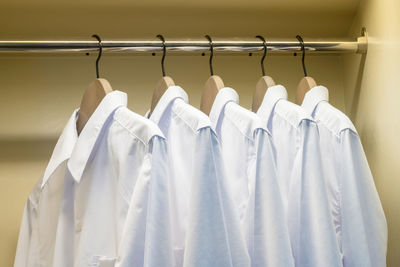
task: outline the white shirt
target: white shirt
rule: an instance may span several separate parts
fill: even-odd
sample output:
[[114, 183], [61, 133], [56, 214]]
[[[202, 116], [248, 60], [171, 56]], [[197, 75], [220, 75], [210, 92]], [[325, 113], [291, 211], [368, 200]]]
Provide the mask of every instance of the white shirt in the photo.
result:
[[307, 112], [313, 116], [319, 127], [321, 150], [326, 175], [328, 182], [332, 213], [338, 241], [343, 258], [343, 266], [348, 267], [364, 266], [369, 267], [381, 267], [386, 266], [387, 232], [387, 226], [385, 217], [373, 179], [360, 139], [354, 126], [348, 117], [340, 111], [328, 103], [329, 97], [328, 88], [321, 86], [316, 86], [306, 93], [302, 106]]
[[[170, 241], [169, 196], [166, 167], [167, 157], [165, 139], [157, 126], [148, 120], [126, 109], [126, 93], [115, 91], [106, 95], [90, 118], [74, 144], [67, 163], [59, 177], [65, 178], [64, 192], [56, 192], [62, 196], [61, 208], [59, 214], [49, 213], [46, 219], [53, 221], [54, 217], [58, 218], [54, 249], [47, 247], [48, 253], [54, 250], [53, 262], [39, 262], [39, 266], [112, 266], [116, 263], [122, 266], [173, 266], [173, 258]], [[60, 137], [59, 143], [77, 136], [75, 124], [73, 129]], [[44, 175], [43, 187], [48, 187], [55, 177]], [[56, 166], [57, 161], [50, 161], [49, 166]], [[58, 152], [51, 157], [58, 158]], [[42, 233], [38, 234], [41, 240]]]
[[216, 266], [250, 266], [249, 258], [243, 237], [240, 230], [240, 224], [233, 205], [228, 186], [228, 182], [225, 175], [218, 141], [209, 119], [205, 114], [188, 104], [188, 97], [185, 91], [179, 86], [171, 86], [162, 96], [151, 115], [150, 119], [157, 123], [167, 139], [171, 176], [171, 190], [174, 246], [176, 265], [190, 267], [205, 266], [209, 267]]
[[71, 155], [74, 146], [77, 140], [76, 123], [78, 110], [75, 110], [65, 127], [55, 147], [48, 165], [43, 176], [35, 186], [26, 203], [21, 224], [14, 265], [15, 267], [42, 266], [52, 266], [54, 247], [58, 220], [58, 216], [63, 189], [65, 176], [68, 175], [66, 163]]
[[284, 211], [276, 173], [271, 136], [259, 117], [254, 113], [240, 106], [238, 94], [231, 88], [223, 88], [218, 93], [214, 101], [210, 114], [211, 121], [220, 141], [222, 153], [229, 184], [232, 188], [235, 205], [238, 211], [247, 243], [249, 254], [251, 258], [251, 266], [274, 267], [289, 267], [294, 265]]
[[278, 179], [286, 212], [292, 250], [295, 261], [295, 266], [341, 266], [340, 255], [331, 216], [327, 194], [327, 187], [324, 179], [319, 144], [319, 135], [316, 123], [305, 112], [302, 108], [288, 101], [286, 89], [279, 84], [268, 89], [257, 113], [263, 121], [272, 135], [278, 174]]

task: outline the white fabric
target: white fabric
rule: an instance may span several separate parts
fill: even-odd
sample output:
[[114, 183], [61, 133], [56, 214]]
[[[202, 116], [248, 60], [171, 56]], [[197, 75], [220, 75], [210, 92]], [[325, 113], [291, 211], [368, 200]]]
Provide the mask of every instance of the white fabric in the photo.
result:
[[209, 118], [203, 113], [188, 104], [188, 98], [183, 89], [177, 86], [171, 86], [162, 96], [151, 115], [150, 119], [157, 123], [167, 139], [171, 177], [171, 189], [174, 247], [176, 266], [195, 267], [199, 266], [216, 267], [227, 266], [250, 266], [249, 258], [240, 228], [240, 224], [234, 209], [228, 186], [229, 182], [225, 177], [218, 140], [212, 128]]
[[268, 131], [256, 114], [239, 106], [239, 98], [235, 90], [231, 88], [223, 88], [217, 94], [210, 113], [210, 118], [221, 145], [222, 153], [229, 184], [234, 196], [234, 202], [239, 214], [243, 232], [245, 236], [252, 266], [267, 267], [289, 267], [294, 265], [284, 211], [278, 184], [271, 137]]
[[328, 103], [329, 97], [328, 88], [321, 86], [316, 86], [306, 93], [302, 106], [316, 121], [319, 127], [322, 158], [324, 164], [325, 174], [328, 180], [329, 194], [335, 229], [341, 252], [343, 256], [343, 266], [348, 267], [364, 266], [369, 267], [381, 267], [386, 266], [387, 232], [387, 226], [385, 217], [363, 149], [360, 139], [353, 124], [346, 115]]
[[[16, 255], [34, 255], [36, 261], [16, 261], [16, 266], [78, 266], [112, 266], [116, 263], [122, 266], [173, 266], [173, 258], [170, 241], [169, 198], [166, 164], [167, 159], [165, 139], [157, 126], [148, 120], [126, 109], [126, 93], [115, 91], [106, 95], [78, 137], [76, 131], [75, 117], [71, 119], [59, 140], [43, 179], [39, 200], [41, 207], [36, 212], [38, 219], [36, 235], [37, 244], [29, 246], [29, 252], [24, 251]], [[53, 184], [65, 182], [64, 186], [60, 186], [47, 198], [43, 197], [47, 188], [51, 189]], [[136, 252], [127, 256], [127, 246], [133, 237], [138, 238], [133, 246], [128, 247]], [[24, 236], [18, 247], [26, 248]], [[59, 209], [51, 208], [58, 204]], [[23, 221], [35, 221], [30, 218]], [[30, 232], [21, 229], [21, 233]]]
[[26, 203], [21, 224], [14, 265], [16, 267], [39, 266], [51, 266], [52, 264], [59, 209], [63, 190], [65, 176], [67, 175], [66, 166], [67, 161], [71, 155], [74, 146], [77, 140], [76, 125], [78, 110], [75, 110], [66, 125], [55, 147], [49, 163], [43, 176], [35, 186]]
[[278, 178], [286, 213], [292, 250], [295, 261], [295, 266], [341, 266], [340, 255], [331, 216], [327, 194], [327, 187], [324, 179], [319, 144], [319, 135], [316, 123], [305, 112], [302, 108], [288, 101], [286, 89], [279, 84], [268, 89], [257, 113], [263, 121], [272, 135], [278, 174]]

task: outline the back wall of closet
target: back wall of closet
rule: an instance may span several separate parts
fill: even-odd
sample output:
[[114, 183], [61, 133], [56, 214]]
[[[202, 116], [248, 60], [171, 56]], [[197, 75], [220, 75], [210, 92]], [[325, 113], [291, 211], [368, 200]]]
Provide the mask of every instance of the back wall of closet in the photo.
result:
[[[394, 49], [394, 43], [383, 45], [379, 42], [391, 39], [391, 34], [395, 34], [398, 48], [400, 33], [393, 25], [400, 25], [400, 21], [393, 16], [400, 16], [400, 5], [394, 0], [373, 0], [365, 1], [353, 0], [319, 1], [315, 0], [297, 1], [232, 1], [225, 0], [215, 3], [210, 0], [192, 3], [176, 0], [166, 2], [156, 1], [131, 3], [121, 0], [111, 2], [101, 1], [84, 1], [79, 4], [73, 4], [68, 1], [60, 1], [56, 4], [49, 0], [15, 2], [6, 0], [0, 4], [0, 39], [63, 39], [80, 38], [87, 39], [95, 32], [104, 39], [134, 39], [142, 37], [149, 39], [160, 33], [166, 38], [202, 37], [205, 33], [213, 37], [251, 37], [259, 34], [267, 38], [294, 38], [297, 33], [305, 38], [357, 38], [363, 25], [367, 27], [370, 37], [368, 56], [331, 54], [306, 55], [307, 72], [319, 83], [329, 89], [331, 103], [351, 117], [360, 133], [388, 221], [389, 233], [388, 266], [395, 267], [400, 263], [400, 234], [397, 228], [400, 223], [399, 209], [400, 163], [395, 153], [400, 150], [398, 138], [400, 132], [399, 107], [395, 102], [400, 97], [399, 80], [394, 62], [400, 62], [400, 53]], [[47, 164], [54, 145], [73, 109], [79, 106], [82, 94], [88, 85], [95, 77], [95, 62], [97, 53], [85, 54], [0, 54], [0, 252], [0, 266], [12, 266], [24, 204], [33, 186], [40, 178]], [[139, 114], [144, 114], [149, 107], [154, 87], [161, 76], [161, 53], [156, 55], [104, 54], [100, 63], [100, 75], [108, 79], [114, 88], [128, 93], [128, 107]], [[216, 53], [214, 57], [214, 72], [223, 78], [226, 86], [232, 87], [239, 93], [241, 105], [250, 109], [255, 85], [261, 74], [260, 64], [261, 54], [223, 55]], [[203, 86], [209, 75], [208, 56], [167, 54], [165, 61], [166, 73], [188, 92], [190, 104], [199, 107]], [[289, 100], [294, 101], [297, 84], [302, 77], [301, 56], [285, 55], [270, 55], [265, 60], [266, 72], [278, 83], [285, 85], [289, 94]]]

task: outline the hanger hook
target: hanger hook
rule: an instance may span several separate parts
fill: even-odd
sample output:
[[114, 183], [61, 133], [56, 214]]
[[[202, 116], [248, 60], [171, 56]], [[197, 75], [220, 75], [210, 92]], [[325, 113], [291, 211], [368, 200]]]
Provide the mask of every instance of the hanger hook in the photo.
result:
[[296, 36], [296, 37], [298, 40], [300, 44], [302, 52], [302, 64], [303, 68], [304, 76], [307, 77], [307, 73], [305, 65], [305, 51], [304, 42], [301, 36], [299, 35]]
[[213, 45], [211, 37], [209, 35], [205, 35], [205, 39], [206, 37], [209, 42], [210, 48], [210, 55], [209, 62], [210, 72], [211, 76], [214, 75], [212, 63], [213, 55]]
[[164, 37], [160, 34], [158, 34], [157, 37], [158, 38], [162, 41], [163, 49], [163, 53], [161, 61], [162, 73], [163, 77], [167, 76], [165, 75], [165, 71], [164, 62], [166, 54], [166, 48], [165, 41]]
[[258, 38], [262, 40], [263, 42], [264, 51], [261, 61], [262, 76], [265, 76], [264, 61], [265, 58], [267, 54], [267, 45], [264, 37], [263, 37], [259, 35], [257, 35], [256, 38]]
[[96, 60], [96, 77], [99, 78], [99, 62], [102, 55], [102, 46], [101, 39], [97, 34], [93, 34], [92, 37], [97, 39], [98, 40], [99, 48], [99, 52], [98, 56]]

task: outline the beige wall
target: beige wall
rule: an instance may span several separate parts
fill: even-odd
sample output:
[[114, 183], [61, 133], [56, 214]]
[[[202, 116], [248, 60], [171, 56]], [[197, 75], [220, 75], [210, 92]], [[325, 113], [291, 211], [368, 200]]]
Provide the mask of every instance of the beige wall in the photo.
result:
[[[8, 55], [1, 57], [0, 72], [2, 85], [1, 90], [0, 120], [8, 123], [0, 126], [0, 138], [6, 139], [23, 138], [55, 138], [59, 134], [72, 110], [78, 106], [83, 91], [95, 76], [95, 55], [89, 56], [32, 56], [28, 57]], [[144, 114], [149, 105], [154, 86], [161, 77], [160, 56], [116, 56], [105, 54], [100, 63], [100, 74], [111, 82], [114, 89], [127, 92], [129, 96], [128, 106], [137, 113]], [[231, 86], [239, 92], [243, 106], [247, 107], [251, 106], [252, 93], [256, 83], [261, 74], [260, 63], [260, 55], [250, 57], [246, 55], [238, 56], [228, 56], [216, 54], [214, 58], [214, 71], [223, 78], [226, 86]], [[195, 56], [167, 55], [165, 62], [166, 73], [174, 78], [175, 82], [188, 91], [191, 103], [195, 106], [199, 106], [202, 87], [209, 75], [208, 57]], [[317, 79], [332, 87], [333, 91], [333, 100], [342, 110], [344, 106], [341, 67], [341, 57], [333, 55], [315, 56], [310, 55], [307, 59], [308, 71]], [[301, 63], [301, 57], [287, 56], [272, 56], [266, 60], [266, 70], [275, 80], [287, 86], [289, 90], [294, 90], [302, 74]], [[294, 98], [294, 94], [290, 92], [290, 97]]]
[[[361, 5], [349, 32], [358, 1], [325, 1], [307, 0], [296, 6], [284, 5], [282, 1], [254, 1], [254, 5], [245, 7], [237, 1], [228, 9], [218, 6], [211, 11], [208, 1], [194, 8], [175, 0], [175, 7], [168, 12], [161, 12], [157, 5], [149, 6], [141, 9], [134, 6], [125, 7], [120, 0], [115, 7], [104, 5], [68, 6], [69, 1], [61, 8], [42, 0], [39, 6], [26, 4], [23, 8], [10, 0], [3, 0], [9, 4], [0, 9], [0, 38], [58, 38], [73, 36], [89, 36], [95, 32], [100, 33], [104, 39], [154, 35], [161, 32], [168, 38], [172, 36], [202, 36], [205, 32], [215, 36], [251, 36], [256, 35], [291, 37], [300, 32], [306, 37], [344, 37], [348, 32], [351, 37], [357, 37], [362, 26], [367, 26], [371, 38], [367, 56], [320, 55], [307, 57], [308, 72], [321, 84], [326, 85], [330, 90], [332, 103], [351, 117], [360, 133], [384, 207], [389, 225], [389, 244], [388, 267], [400, 266], [399, 199], [400, 162], [395, 153], [399, 151], [400, 109], [397, 100], [400, 96], [398, 65], [400, 61], [399, 33], [400, 2], [396, 0], [367, 0]], [[0, 55], [0, 266], [12, 266], [23, 207], [29, 192], [43, 172], [56, 140], [73, 109], [78, 106], [83, 91], [93, 78], [95, 55], [7, 55]], [[161, 74], [159, 62], [161, 57], [122, 55], [118, 56], [105, 54], [100, 64], [101, 74], [110, 81], [114, 88], [127, 92], [129, 96], [129, 108], [142, 115], [149, 106], [153, 88]], [[214, 59], [214, 71], [224, 79], [226, 85], [235, 88], [239, 93], [243, 107], [250, 108], [253, 88], [260, 74], [259, 56], [217, 56]], [[171, 56], [166, 57], [166, 72], [188, 92], [191, 103], [198, 107], [203, 84], [208, 76], [208, 58], [197, 56]], [[294, 100], [294, 90], [302, 74], [300, 57], [284, 56], [272, 56], [266, 60], [266, 71], [277, 81], [287, 86], [290, 99]], [[108, 20], [97, 20], [98, 15], [107, 16]]]
[[361, 26], [366, 26], [369, 34], [369, 41], [368, 54], [362, 58], [348, 55], [344, 57], [344, 80], [346, 113], [350, 115], [358, 130], [374, 176], [375, 181], [387, 218], [389, 230], [388, 259], [388, 266], [393, 267], [400, 266], [400, 159], [399, 155], [400, 147], [400, 55], [400, 0], [369, 0], [363, 2], [359, 9], [350, 32], [352, 36], [360, 31]]
[[[214, 37], [249, 37], [261, 34], [267, 37], [293, 37], [300, 32], [305, 38], [345, 37], [359, 0], [320, 1], [316, 0], [292, 1], [291, 5], [279, 0], [265, 1], [261, 0], [241, 1], [223, 0], [216, 2], [211, 0], [195, 1], [169, 0], [134, 1], [118, 0], [111, 1], [95, 0], [86, 0], [74, 3], [68, 0], [54, 1], [48, 0], [28, 1], [1, 0], [0, 5], [0, 39], [53, 39], [86, 38], [97, 32], [104, 40], [148, 37], [152, 38], [160, 32], [168, 39], [174, 37], [200, 37], [206, 33]], [[43, 172], [56, 140], [73, 109], [79, 105], [82, 92], [94, 77], [94, 66], [95, 56], [75, 55], [0, 55], [0, 266], [12, 266], [23, 206], [31, 189]], [[161, 74], [159, 62], [161, 57], [123, 55], [111, 56], [107, 54], [102, 58], [100, 72], [110, 81], [114, 88], [127, 92], [129, 96], [129, 108], [141, 114], [149, 107], [152, 91]], [[259, 57], [237, 56], [215, 56], [215, 72], [223, 77], [226, 84], [238, 90], [243, 105], [250, 108], [252, 92], [260, 73]], [[198, 107], [203, 84], [208, 76], [208, 59], [200, 56], [166, 56], [166, 72], [188, 91], [191, 103]], [[310, 73], [332, 89], [334, 103], [344, 110], [341, 56], [317, 56], [307, 58]], [[267, 71], [278, 81], [289, 87], [290, 97], [294, 99], [293, 89], [301, 76], [300, 58], [291, 56], [274, 56], [267, 60]]]

